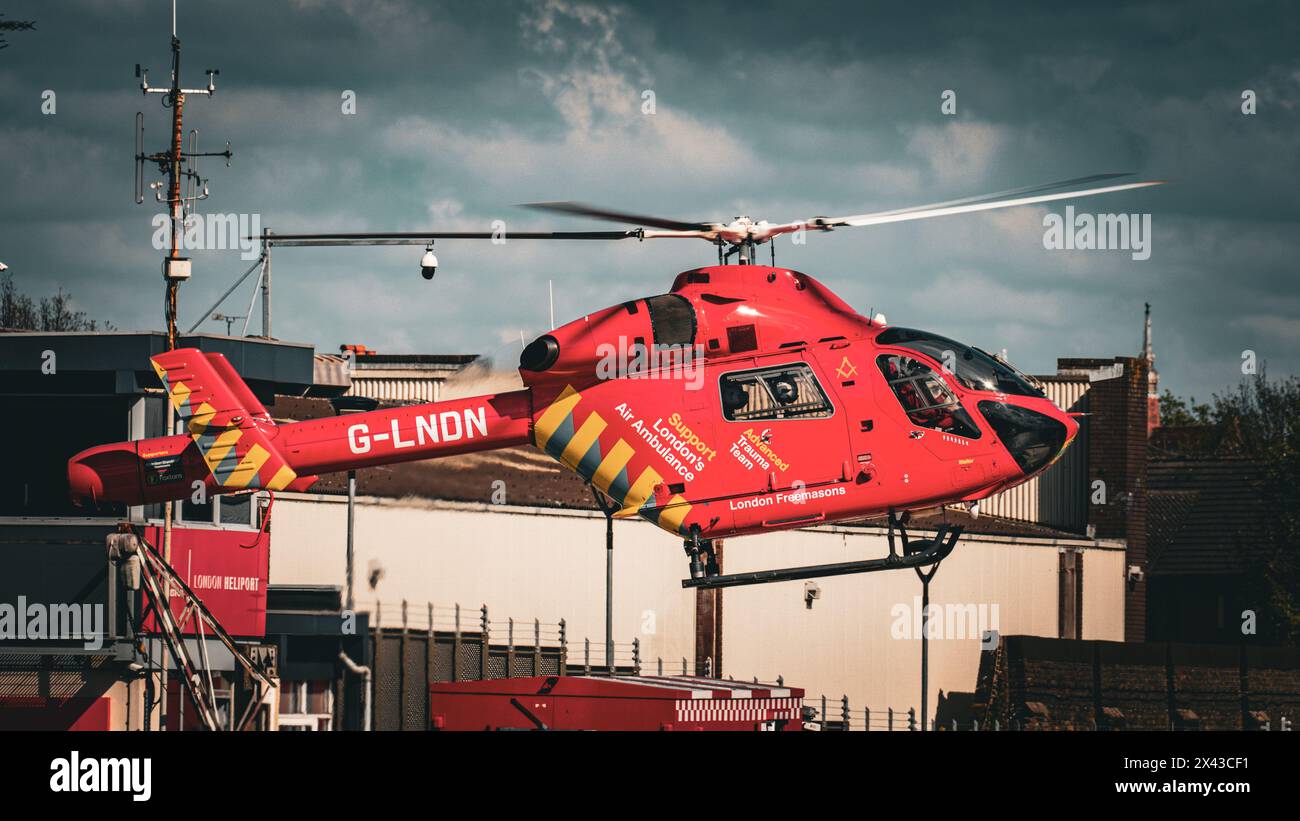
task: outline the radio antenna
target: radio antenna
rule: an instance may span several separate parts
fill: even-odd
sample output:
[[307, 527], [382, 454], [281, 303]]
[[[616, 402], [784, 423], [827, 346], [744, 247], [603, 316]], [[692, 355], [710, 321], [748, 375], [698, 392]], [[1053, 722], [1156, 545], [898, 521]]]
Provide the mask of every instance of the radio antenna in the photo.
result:
[[[195, 163], [200, 156], [224, 156], [228, 167], [232, 154], [228, 142], [225, 152], [198, 153], [197, 132], [191, 131], [189, 151], [184, 146], [183, 109], [188, 96], [211, 96], [215, 90], [215, 78], [220, 71], [207, 69], [207, 88], [187, 89], [181, 85], [181, 45], [176, 33], [176, 4], [173, 0], [171, 45], [172, 65], [170, 84], [166, 86], [150, 86], [147, 70], [136, 64], [135, 71], [143, 95], [160, 94], [162, 107], [171, 109], [171, 137], [168, 149], [153, 153], [144, 153], [144, 112], [136, 113], [135, 198], [138, 205], [144, 201], [144, 165], [154, 163], [165, 179], [150, 184], [157, 202], [167, 204], [171, 226], [171, 243], [162, 265], [165, 290], [166, 350], [175, 350], [177, 341], [177, 294], [179, 283], [190, 278], [190, 259], [180, 256], [186, 205], [207, 196], [207, 183], [199, 177]], [[173, 502], [167, 500], [164, 504], [162, 559], [169, 565], [172, 559]], [[174, 418], [171, 403], [167, 403], [166, 430], [174, 433]], [[171, 578], [164, 581], [163, 602], [171, 600]], [[167, 692], [167, 671], [165, 666], [161, 672], [162, 692]], [[167, 708], [165, 702], [161, 708], [160, 724], [166, 719]], [[186, 182], [187, 194], [182, 196], [182, 181]]]
[[185, 103], [189, 96], [211, 96], [215, 91], [215, 78], [220, 72], [214, 68], [206, 70], [208, 81], [206, 88], [184, 88], [181, 83], [181, 44], [176, 34], [176, 4], [172, 2], [171, 79], [168, 86], [149, 85], [148, 69], [136, 64], [135, 75], [140, 81], [141, 92], [145, 95], [160, 94], [163, 107], [171, 109], [172, 131], [169, 148], [146, 154], [144, 147], [144, 112], [136, 114], [135, 197], [137, 205], [144, 202], [144, 166], [153, 163], [165, 179], [148, 184], [158, 202], [167, 204], [171, 225], [171, 244], [163, 263], [166, 297], [167, 350], [175, 349], [177, 286], [190, 276], [189, 260], [180, 256], [186, 211], [191, 204], [208, 196], [207, 181], [198, 174], [197, 158], [208, 156], [225, 157], [228, 167], [232, 154], [229, 143], [222, 152], [198, 152], [198, 130], [190, 131], [188, 151], [184, 144], [183, 116]]

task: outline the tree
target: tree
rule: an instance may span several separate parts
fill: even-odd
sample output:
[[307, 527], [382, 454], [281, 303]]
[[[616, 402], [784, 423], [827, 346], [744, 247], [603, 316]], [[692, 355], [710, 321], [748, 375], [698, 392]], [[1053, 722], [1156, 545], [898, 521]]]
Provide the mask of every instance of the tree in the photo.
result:
[[71, 295], [60, 288], [53, 297], [42, 297], [38, 303], [29, 296], [18, 291], [11, 274], [5, 274], [0, 279], [0, 328], [46, 332], [114, 330], [115, 326], [111, 323], [88, 319], [85, 312], [74, 310]]
[[1212, 409], [1209, 404], [1196, 404], [1195, 397], [1185, 400], [1174, 395], [1168, 389], [1159, 397], [1160, 415], [1161, 426], [1197, 426], [1208, 425], [1212, 423], [1211, 413]]
[[1247, 591], [1261, 601], [1260, 622], [1283, 643], [1295, 645], [1300, 638], [1300, 378], [1292, 377], [1270, 381], [1262, 370], [1258, 375], [1244, 380], [1233, 393], [1215, 397], [1211, 421], [1222, 428], [1234, 430], [1239, 455], [1256, 460], [1261, 464], [1263, 493], [1268, 512], [1262, 527], [1266, 538], [1245, 560], [1247, 572]]

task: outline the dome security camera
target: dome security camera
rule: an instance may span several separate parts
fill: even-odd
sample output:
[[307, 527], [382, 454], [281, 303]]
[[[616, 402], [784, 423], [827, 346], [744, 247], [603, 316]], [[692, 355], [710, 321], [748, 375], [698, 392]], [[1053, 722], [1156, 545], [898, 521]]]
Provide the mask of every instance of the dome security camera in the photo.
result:
[[431, 242], [422, 257], [420, 263], [422, 277], [427, 280], [431, 280], [434, 278], [438, 264], [438, 260], [433, 250], [433, 243]]

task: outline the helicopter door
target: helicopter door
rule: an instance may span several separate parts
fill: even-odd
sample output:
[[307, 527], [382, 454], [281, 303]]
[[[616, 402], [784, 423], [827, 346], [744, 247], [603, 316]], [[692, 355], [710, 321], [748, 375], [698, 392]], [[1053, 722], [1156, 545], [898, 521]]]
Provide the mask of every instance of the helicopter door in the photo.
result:
[[[844, 447], [844, 428], [832, 401], [811, 364], [801, 358], [749, 367], [720, 367], [715, 370], [721, 402], [721, 420], [718, 427], [721, 456], [729, 461], [735, 490], [731, 495], [754, 495], [826, 484], [841, 480], [841, 458]], [[771, 505], [757, 512], [764, 521], [781, 515]]]
[[871, 346], [845, 340], [830, 344], [827, 348], [819, 349], [816, 355], [822, 371], [828, 379], [827, 389], [837, 395], [843, 409], [843, 423], [846, 427], [849, 448], [838, 455], [843, 462], [841, 469], [843, 474], [852, 478], [871, 475], [876, 457], [873, 447], [878, 442], [875, 435], [879, 417], [872, 402], [873, 385], [868, 370], [872, 356]]
[[941, 376], [922, 361], [905, 355], [884, 353], [877, 357], [876, 366], [890, 390], [879, 398], [882, 404], [895, 403], [894, 413], [902, 409], [909, 438], [918, 442], [935, 457], [952, 465], [952, 481], [962, 484], [980, 480], [984, 471], [983, 459], [976, 458], [986, 450], [979, 441], [982, 435], [979, 427]]

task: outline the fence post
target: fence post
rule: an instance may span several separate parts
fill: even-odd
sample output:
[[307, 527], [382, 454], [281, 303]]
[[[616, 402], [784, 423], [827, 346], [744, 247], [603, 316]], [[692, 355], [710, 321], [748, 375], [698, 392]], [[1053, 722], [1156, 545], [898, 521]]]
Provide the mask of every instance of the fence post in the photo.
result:
[[382, 713], [379, 696], [380, 692], [379, 682], [380, 678], [382, 649], [383, 638], [381, 625], [382, 621], [381, 602], [376, 598], [375, 607], [375, 623], [371, 626], [373, 655], [373, 665], [374, 669], [371, 679], [371, 714], [372, 728], [376, 730], [380, 729], [380, 721]]
[[406, 649], [408, 638], [408, 605], [406, 599], [401, 599], [401, 621], [402, 627], [399, 639], [399, 658], [398, 662], [399, 680], [399, 694], [398, 729], [407, 730], [407, 694], [409, 677], [406, 663], [407, 655]]
[[821, 719], [822, 731], [826, 730], [827, 724], [827, 700], [825, 694], [822, 694], [821, 699], [820, 717]]
[[710, 677], [712, 674], [712, 669], [711, 656], [706, 656], [704, 660], [704, 677]]
[[972, 719], [972, 731], [979, 731], [979, 723], [977, 719]]
[[514, 667], [515, 646], [514, 639], [514, 628], [513, 619], [511, 616], [508, 620], [507, 653], [506, 662], [506, 678], [513, 677]]
[[663, 667], [663, 661], [662, 657], [657, 657], [657, 674], [659, 677], [663, 677], [664, 668]]
[[426, 637], [426, 674], [423, 700], [425, 707], [425, 731], [429, 728], [431, 717], [429, 706], [430, 685], [435, 681], [435, 657], [436, 637], [434, 619], [434, 604], [430, 601], [427, 605], [428, 619], [428, 629]]
[[532, 675], [537, 676], [542, 675], [541, 666], [541, 644], [540, 619], [535, 618], [534, 631], [534, 647], [532, 667]]
[[887, 730], [892, 732], [894, 725], [894, 712], [892, 707], [887, 708]]
[[640, 646], [639, 637], [633, 639], [633, 667], [634, 675], [640, 676], [641, 672]]
[[589, 638], [584, 638], [584, 675], [590, 675], [591, 670], [590, 667], [590, 642]]
[[461, 647], [462, 643], [461, 626], [461, 609], [459, 603], [456, 603], [454, 609], [454, 624], [451, 681], [455, 682], [461, 680], [463, 671], [461, 664]]
[[567, 627], [565, 619], [562, 617], [559, 623], [560, 643], [560, 662], [559, 667], [561, 676], [568, 675], [567, 668]]
[[908, 727], [909, 731], [917, 731], [917, 717], [915, 708], [909, 708], [908, 713]]
[[849, 700], [847, 694], [843, 694], [841, 701], [841, 715], [844, 726], [844, 730], [848, 731], [850, 727], [850, 717]]
[[481, 613], [480, 626], [481, 630], [480, 661], [480, 680], [485, 680], [489, 678], [490, 640], [490, 625], [487, 606], [484, 603], [481, 607]]
[[864, 731], [870, 731], [870, 707], [864, 707]]
[[953, 731], [958, 731], [959, 728], [958, 725], [957, 719], [953, 718], [955, 719], [952, 719], [952, 727]]

